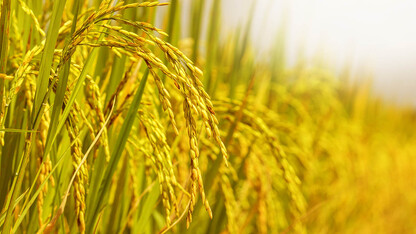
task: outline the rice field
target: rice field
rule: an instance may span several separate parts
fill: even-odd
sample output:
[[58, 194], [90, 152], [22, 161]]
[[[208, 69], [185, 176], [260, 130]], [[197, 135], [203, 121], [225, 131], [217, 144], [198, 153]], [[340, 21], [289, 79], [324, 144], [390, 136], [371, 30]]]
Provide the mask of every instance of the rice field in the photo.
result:
[[[182, 0], [163, 1], [115, 0], [1, 0], [0, 25], [0, 233], [416, 233], [416, 113], [414, 108], [393, 104], [377, 96], [372, 89], [371, 77], [364, 74], [358, 80], [347, 63], [343, 72], [334, 73], [323, 61], [306, 62], [301, 57], [293, 67], [285, 62], [284, 29], [277, 35], [269, 58], [257, 58], [250, 34], [253, 25], [246, 24], [222, 37], [221, 0], [193, 0], [187, 9]], [[181, 21], [182, 14], [190, 17], [188, 22]], [[204, 26], [202, 17], [208, 17], [208, 24]]]

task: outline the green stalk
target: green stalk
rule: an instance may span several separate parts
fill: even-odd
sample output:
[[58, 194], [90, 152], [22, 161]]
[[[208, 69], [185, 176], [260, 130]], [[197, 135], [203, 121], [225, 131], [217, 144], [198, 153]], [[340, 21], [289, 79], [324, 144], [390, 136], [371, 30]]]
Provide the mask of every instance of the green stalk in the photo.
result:
[[203, 10], [203, 8], [205, 0], [194, 0], [193, 3], [192, 7], [193, 12], [192, 19], [193, 24], [192, 25], [192, 36], [194, 40], [193, 50], [192, 59], [196, 64], [197, 62], [198, 57], [199, 53], [199, 50], [200, 34], [202, 26], [201, 25]]
[[[7, 60], [9, 45], [8, 47], [9, 35], [10, 21], [11, 1], [9, 0], [3, 0], [3, 3], [1, 11], [0, 26], [0, 34], [1, 32], [0, 39], [0, 73], [6, 73]], [[0, 78], [0, 101], [1, 99], [2, 101], [5, 95], [4, 92], [4, 80]], [[1, 103], [1, 108], [0, 113], [1, 117], [4, 117], [4, 105], [3, 101]]]
[[63, 13], [64, 5], [65, 7], [66, 0], [59, 0], [54, 2], [53, 9], [52, 18], [50, 23], [50, 27], [47, 33], [44, 51], [42, 55], [40, 67], [39, 71], [39, 75], [36, 81], [36, 89], [35, 98], [32, 111], [33, 115], [32, 119], [35, 120], [40, 115], [41, 117], [43, 113], [40, 113], [41, 105], [42, 105], [48, 89], [49, 80], [51, 67], [52, 67], [53, 57], [57, 40], [59, 30]]
[[[7, 62], [8, 48], [10, 18], [11, 0], [3, 0], [3, 3], [1, 11], [0, 26], [0, 73], [6, 73]], [[9, 184], [12, 163], [10, 158], [4, 156], [6, 152], [2, 152], [0, 172], [0, 177], [2, 178], [0, 184], [0, 211], [3, 206], [5, 201]], [[4, 101], [5, 96], [4, 79], [0, 79], [0, 127], [3, 128], [3, 124], [5, 116], [5, 105]], [[3, 138], [4, 134], [0, 132], [0, 143], [3, 144]]]
[[177, 15], [178, 7], [179, 3], [178, 0], [172, 0], [170, 5], [169, 16], [167, 31], [168, 35], [167, 42], [171, 43], [171, 45], [173, 41], [175, 45], [175, 43], [174, 36], [176, 39], [176, 35], [179, 35], [179, 33], [173, 33], [175, 32], [179, 29], [176, 24], [178, 22]]
[[139, 219], [137, 220], [136, 229], [140, 231], [145, 229], [146, 225], [150, 226], [149, 224], [149, 220], [156, 204], [159, 196], [160, 194], [160, 187], [156, 185], [154, 185], [149, 193], [146, 198], [139, 211], [138, 215]]
[[8, 51], [9, 30], [10, 24], [10, 19], [11, 1], [9, 0], [3, 0], [3, 3], [1, 11], [0, 26], [0, 33], [1, 31], [0, 40], [0, 70], [1, 74], [6, 72], [6, 68]]
[[234, 100], [236, 93], [236, 88], [238, 84], [238, 83], [241, 79], [241, 75], [245, 74], [244, 73], [241, 68], [242, 66], [243, 59], [247, 51], [247, 48], [249, 43], [249, 39], [251, 35], [252, 25], [255, 9], [256, 3], [257, 2], [253, 1], [250, 13], [242, 39], [240, 46], [236, 48], [233, 67], [233, 71], [230, 78], [230, 86], [229, 97]]
[[[220, 25], [219, 25], [221, 14], [221, 0], [214, 0], [211, 11], [210, 18], [210, 23], [207, 42], [207, 48], [206, 53], [207, 55], [205, 71], [205, 81], [204, 83], [207, 90], [210, 95], [212, 94], [212, 89], [214, 81], [212, 75], [212, 71], [216, 60], [218, 47], [218, 41], [219, 29]], [[218, 79], [218, 74], [217, 77]]]

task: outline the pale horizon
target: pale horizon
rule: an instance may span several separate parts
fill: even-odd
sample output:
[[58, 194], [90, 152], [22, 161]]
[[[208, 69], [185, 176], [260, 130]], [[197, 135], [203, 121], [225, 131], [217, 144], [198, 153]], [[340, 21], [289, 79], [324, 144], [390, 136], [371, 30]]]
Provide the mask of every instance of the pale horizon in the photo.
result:
[[416, 95], [413, 90], [416, 90], [416, 28], [414, 24], [416, 20], [416, 1], [384, 1], [366, 0], [362, 1], [320, 0], [248, 0], [244, 1], [232, 0], [223, 1], [223, 31], [231, 30], [241, 23], [244, 24], [253, 2], [256, 1], [253, 23], [252, 39], [262, 53], [266, 53], [282, 23], [282, 19], [286, 19], [286, 55], [290, 64], [294, 62], [300, 46], [304, 49], [305, 55], [311, 57], [319, 51], [324, 53], [324, 57], [336, 66], [343, 66], [347, 61], [352, 64], [355, 69], [372, 71], [375, 91], [388, 101], [403, 104], [410, 104], [416, 106]]

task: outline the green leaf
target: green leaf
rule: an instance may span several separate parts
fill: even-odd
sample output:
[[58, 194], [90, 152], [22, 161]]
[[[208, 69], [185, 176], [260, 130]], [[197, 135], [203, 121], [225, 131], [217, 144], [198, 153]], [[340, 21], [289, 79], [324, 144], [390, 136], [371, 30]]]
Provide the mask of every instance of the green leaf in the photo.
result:
[[137, 229], [135, 230], [143, 230], [148, 222], [149, 219], [153, 211], [159, 196], [159, 187], [160, 186], [154, 185], [150, 193], [148, 194], [144, 203], [143, 202], [141, 208], [139, 211], [139, 218], [137, 222]]
[[[9, 34], [10, 16], [11, 0], [3, 0], [3, 4], [1, 9], [0, 28], [0, 73], [6, 73]], [[10, 157], [1, 157], [0, 177], [2, 178], [0, 182], [0, 209], [2, 209], [5, 201], [10, 179], [11, 176], [9, 172], [13, 162]], [[3, 126], [5, 115], [5, 107], [3, 101], [0, 101], [0, 127], [4, 127]], [[0, 79], [0, 100], [3, 100], [5, 96], [4, 79]], [[3, 139], [3, 135], [0, 135], [1, 139], [0, 140], [1, 142]]]
[[35, 120], [41, 116], [42, 116], [41, 110], [41, 106], [43, 102], [48, 101], [44, 99], [46, 95], [48, 88], [50, 73], [52, 65], [54, 52], [60, 26], [62, 18], [64, 7], [67, 0], [60, 0], [54, 1], [53, 8], [52, 17], [49, 28], [47, 33], [44, 51], [42, 55], [39, 71], [39, 74], [36, 83], [36, 88], [35, 99], [33, 105], [33, 109], [32, 113], [34, 114], [33, 119], [35, 124]]
[[146, 71], [142, 78], [138, 89], [135, 94], [134, 98], [130, 106], [127, 114], [125, 118], [117, 139], [114, 150], [112, 151], [110, 161], [104, 173], [101, 183], [100, 188], [97, 194], [97, 199], [94, 199], [95, 204], [91, 204], [92, 207], [87, 207], [92, 211], [89, 213], [87, 213], [87, 233], [91, 233], [91, 228], [95, 226], [95, 221], [99, 212], [105, 204], [104, 202], [106, 194], [109, 190], [111, 184], [111, 180], [120, 159], [128, 138], [134, 122], [142, 97], [149, 73], [149, 70]]
[[[64, 96], [65, 96], [68, 79], [69, 71], [70, 71], [71, 57], [65, 64], [63, 70], [60, 75], [59, 82], [58, 80], [56, 94], [54, 101], [51, 115], [51, 119], [47, 137], [45, 144], [45, 148], [44, 152], [50, 153], [49, 152], [52, 145], [52, 136], [56, 135], [56, 130], [59, 116], [61, 112], [62, 106], [64, 102]], [[73, 23], [71, 27], [71, 33], [67, 37], [65, 48], [67, 47], [70, 42], [71, 38], [75, 31], [78, 17], [79, 9], [81, 5], [79, 0], [77, 0], [74, 4], [75, 11], [73, 19]], [[48, 154], [44, 154], [44, 156]]]

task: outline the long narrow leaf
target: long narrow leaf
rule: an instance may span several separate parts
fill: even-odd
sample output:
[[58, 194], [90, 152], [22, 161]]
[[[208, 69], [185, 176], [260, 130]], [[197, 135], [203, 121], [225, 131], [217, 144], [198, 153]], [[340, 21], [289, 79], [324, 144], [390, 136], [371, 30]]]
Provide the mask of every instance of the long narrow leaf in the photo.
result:
[[89, 233], [94, 226], [95, 220], [99, 212], [105, 203], [105, 197], [107, 192], [111, 184], [111, 179], [117, 167], [131, 130], [140, 104], [149, 73], [147, 69], [141, 80], [139, 87], [130, 106], [118, 136], [115, 146], [116, 147], [113, 151], [111, 155], [110, 161], [107, 167], [98, 192], [97, 198], [99, 198], [95, 200], [96, 203], [89, 207], [92, 211], [88, 217], [87, 215], [87, 233]]

